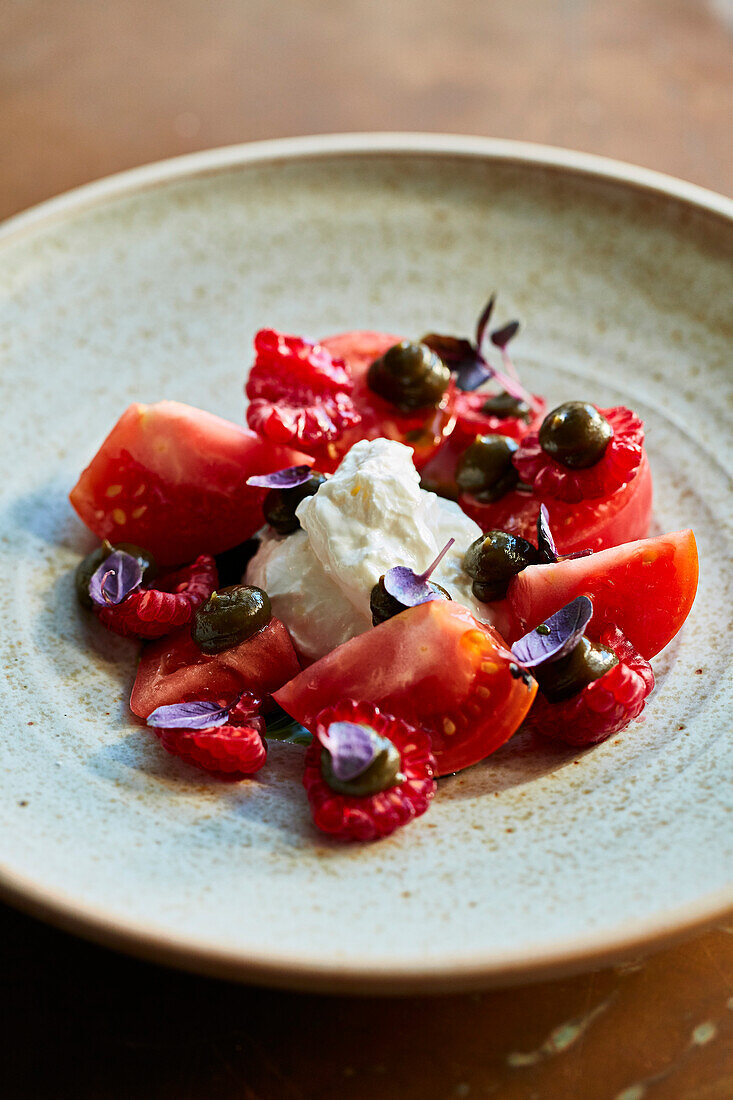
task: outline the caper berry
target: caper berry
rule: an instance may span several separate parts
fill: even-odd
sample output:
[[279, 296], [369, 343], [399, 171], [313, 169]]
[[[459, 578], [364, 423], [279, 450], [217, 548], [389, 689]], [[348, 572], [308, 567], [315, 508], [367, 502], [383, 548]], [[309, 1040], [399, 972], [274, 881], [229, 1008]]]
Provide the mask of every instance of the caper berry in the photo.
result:
[[89, 585], [93, 575], [104, 561], [116, 550], [125, 552], [136, 558], [140, 564], [143, 571], [142, 582], [146, 583], [153, 579], [157, 573], [157, 566], [153, 555], [136, 545], [124, 542], [113, 545], [105, 539], [101, 546], [85, 557], [78, 565], [75, 572], [75, 585], [78, 599], [84, 608], [90, 609], [94, 606], [89, 593]]
[[575, 647], [569, 654], [554, 661], [547, 661], [532, 670], [541, 690], [549, 702], [559, 702], [580, 693], [588, 684], [601, 677], [619, 662], [611, 650], [583, 636]]
[[273, 489], [269, 491], [263, 502], [263, 509], [266, 521], [281, 535], [287, 535], [299, 529], [301, 525], [295, 513], [296, 508], [304, 499], [315, 494], [326, 479], [325, 475], [315, 471], [308, 481], [294, 487], [286, 489]]
[[481, 409], [483, 414], [503, 418], [517, 418], [529, 423], [532, 416], [531, 408], [527, 402], [506, 392], [502, 392], [488, 398]]
[[613, 437], [613, 430], [609, 422], [592, 405], [581, 402], [568, 402], [557, 407], [546, 416], [539, 430], [539, 441], [543, 450], [556, 461], [570, 469], [583, 469], [596, 464], [604, 455], [607, 445]]
[[456, 481], [462, 492], [473, 494], [480, 502], [489, 503], [496, 501], [516, 486], [520, 476], [512, 462], [512, 458], [518, 447], [517, 441], [509, 437], [498, 435], [478, 435], [475, 440], [463, 453], [458, 463], [456, 473]]
[[404, 412], [438, 405], [450, 381], [450, 370], [437, 354], [425, 345], [403, 341], [388, 349], [382, 356], [370, 365], [367, 375], [367, 384], [372, 391]]
[[[372, 615], [372, 622], [374, 626], [402, 612], [407, 609], [407, 605], [402, 603], [388, 592], [384, 585], [384, 574], [373, 587], [370, 596], [370, 608]], [[429, 582], [430, 586], [439, 598], [451, 600], [450, 594], [441, 586], [433, 582]]]
[[194, 641], [205, 654], [215, 654], [239, 644], [268, 625], [272, 616], [271, 605], [267, 593], [258, 587], [239, 584], [223, 588], [214, 592], [196, 612], [191, 634]]
[[502, 531], [490, 530], [475, 540], [467, 550], [463, 560], [463, 568], [473, 579], [472, 592], [477, 599], [486, 602], [502, 599], [506, 594], [508, 586], [513, 577], [530, 565], [538, 563], [540, 559], [537, 549], [525, 539]]
[[337, 793], [354, 797], [367, 797], [403, 782], [405, 777], [401, 772], [401, 755], [395, 745], [389, 740], [372, 733], [375, 756], [364, 772], [350, 780], [340, 780], [334, 775], [331, 756], [327, 749], [323, 749], [321, 755], [321, 766], [322, 776], [327, 785]]

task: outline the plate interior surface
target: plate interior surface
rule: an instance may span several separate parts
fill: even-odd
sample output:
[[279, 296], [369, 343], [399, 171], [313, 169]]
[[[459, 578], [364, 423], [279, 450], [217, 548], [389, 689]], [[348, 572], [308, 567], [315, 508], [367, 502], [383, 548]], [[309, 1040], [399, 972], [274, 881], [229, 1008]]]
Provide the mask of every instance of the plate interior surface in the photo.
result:
[[[162, 957], [174, 946], [183, 965], [207, 968], [207, 956], [221, 960], [220, 972], [294, 984], [363, 987], [380, 977], [416, 986], [509, 972], [532, 974], [533, 958], [564, 965], [583, 944], [590, 958], [635, 929], [660, 927], [679, 911], [703, 913], [728, 885], [731, 867], [730, 618], [730, 453], [725, 450], [731, 414], [731, 228], [720, 216], [627, 185], [531, 164], [433, 153], [385, 153], [275, 158], [158, 182], [10, 233], [0, 247], [0, 444], [2, 459], [0, 632], [3, 652], [0, 844], [6, 887], [71, 925]], [[376, 328], [417, 337], [429, 330], [468, 334], [490, 291], [498, 291], [497, 320], [522, 319], [514, 354], [526, 385], [555, 403], [569, 398], [630, 405], [644, 417], [655, 484], [655, 530], [694, 527], [702, 560], [698, 600], [682, 633], [654, 663], [658, 686], [643, 720], [590, 752], [541, 746], [522, 733], [484, 763], [442, 782], [431, 813], [382, 844], [342, 847], [313, 833], [301, 784], [302, 748], [275, 744], [259, 778], [231, 786], [207, 779], [167, 755], [126, 709], [137, 648], [108, 634], [75, 604], [72, 568], [94, 543], [68, 505], [67, 493], [120, 413], [131, 401], [182, 400], [239, 421], [254, 331], [265, 326], [316, 337], [351, 328]]]

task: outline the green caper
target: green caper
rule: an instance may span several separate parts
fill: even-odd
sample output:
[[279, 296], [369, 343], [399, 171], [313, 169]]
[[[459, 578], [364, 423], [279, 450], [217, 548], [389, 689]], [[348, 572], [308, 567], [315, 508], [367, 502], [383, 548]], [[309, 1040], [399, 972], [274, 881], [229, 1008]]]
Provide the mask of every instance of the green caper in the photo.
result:
[[401, 756], [395, 745], [389, 740], [372, 733], [372, 739], [375, 750], [375, 756], [364, 772], [350, 780], [341, 780], [334, 776], [331, 756], [327, 749], [322, 749], [321, 758], [322, 777], [328, 786], [338, 794], [356, 797], [367, 797], [394, 786], [404, 781], [404, 776], [401, 772]]
[[570, 469], [583, 469], [596, 464], [604, 455], [607, 445], [613, 437], [613, 430], [609, 422], [592, 405], [581, 402], [568, 402], [557, 407], [546, 416], [539, 430], [539, 441], [543, 450], [556, 461]]
[[[372, 615], [372, 622], [374, 626], [406, 610], [407, 606], [388, 593], [384, 585], [384, 574], [373, 587], [370, 596], [370, 608]], [[440, 598], [451, 600], [450, 594], [441, 586], [431, 581], [430, 586]]]
[[518, 447], [517, 441], [509, 437], [501, 435], [479, 435], [471, 445], [463, 452], [456, 469], [456, 481], [462, 492], [473, 494], [480, 502], [487, 503], [496, 501], [516, 486], [520, 476], [512, 462], [512, 458]]
[[295, 513], [296, 508], [304, 499], [315, 494], [326, 479], [325, 475], [315, 471], [308, 481], [294, 487], [286, 489], [273, 489], [268, 492], [263, 502], [263, 509], [266, 521], [281, 535], [287, 535], [299, 529], [301, 525]]
[[463, 568], [473, 579], [472, 591], [475, 597], [485, 603], [501, 599], [506, 595], [508, 586], [513, 577], [530, 565], [538, 563], [540, 559], [537, 549], [525, 539], [502, 531], [490, 530], [475, 540], [467, 550], [463, 560]]
[[438, 405], [450, 381], [451, 375], [450, 370], [437, 354], [425, 345], [403, 341], [388, 349], [382, 356], [370, 365], [367, 375], [367, 384], [372, 391], [404, 412]]
[[85, 557], [78, 565], [75, 572], [75, 586], [79, 602], [87, 609], [91, 609], [93, 605], [89, 592], [89, 585], [93, 575], [110, 554], [117, 550], [125, 552], [136, 558], [139, 562], [143, 571], [142, 582], [146, 583], [152, 580], [157, 573], [157, 566], [153, 555], [136, 545], [124, 542], [113, 545], [105, 539], [101, 546]]
[[555, 661], [548, 661], [532, 670], [545, 697], [551, 702], [559, 702], [580, 693], [587, 685], [602, 676], [617, 664], [618, 660], [613, 652], [600, 644], [591, 642], [587, 637], [583, 636], [573, 650], [565, 656]]
[[194, 641], [205, 654], [215, 654], [237, 645], [267, 626], [272, 616], [271, 605], [267, 593], [258, 587], [239, 584], [226, 587], [214, 592], [196, 612], [191, 634]]
[[531, 420], [532, 414], [529, 404], [520, 398], [515, 397], [505, 391], [496, 395], [489, 397], [480, 410], [486, 415], [495, 416], [501, 418], [515, 418], [520, 419], [527, 423]]

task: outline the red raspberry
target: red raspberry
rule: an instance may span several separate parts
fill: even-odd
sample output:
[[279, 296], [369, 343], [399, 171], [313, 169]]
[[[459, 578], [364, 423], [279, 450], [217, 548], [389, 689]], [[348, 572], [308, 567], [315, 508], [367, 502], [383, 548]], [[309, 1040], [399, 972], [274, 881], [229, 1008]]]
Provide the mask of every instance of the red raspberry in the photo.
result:
[[317, 453], [342, 436], [345, 430], [358, 424], [361, 418], [350, 397], [353, 384], [351, 373], [344, 361], [333, 357], [323, 346], [269, 330], [261, 330], [255, 337], [256, 360], [250, 372], [245, 389], [250, 402], [247, 411], [247, 421], [250, 427], [260, 435], [277, 443], [296, 445], [312, 453]]
[[119, 604], [96, 608], [99, 619], [111, 631], [124, 636], [133, 636], [149, 639], [158, 638], [182, 627], [191, 620], [196, 609], [206, 601], [218, 585], [216, 563], [210, 555], [201, 555], [190, 565], [156, 578], [152, 586], [133, 592]]
[[613, 651], [620, 662], [608, 672], [590, 684], [579, 694], [562, 702], [550, 703], [541, 693], [537, 695], [525, 725], [547, 738], [580, 747], [597, 744], [623, 729], [642, 712], [647, 697], [654, 687], [654, 675], [650, 665], [634, 648], [617, 627], [607, 624], [601, 628], [598, 640]]
[[527, 433], [513, 457], [513, 462], [519, 473], [521, 481], [531, 486], [539, 499], [555, 498], [568, 502], [578, 502], [588, 499], [607, 498], [630, 481], [636, 474], [642, 459], [644, 434], [643, 423], [630, 409], [621, 406], [608, 409], [597, 409], [610, 424], [614, 433], [601, 460], [594, 465], [584, 469], [570, 469], [556, 461], [543, 451], [539, 442], [539, 430]]
[[266, 762], [267, 748], [264, 738], [265, 720], [259, 716], [261, 701], [248, 692], [243, 692], [231, 711], [226, 725], [195, 730], [175, 728], [157, 728], [153, 730], [166, 750], [184, 761], [224, 780], [235, 781], [259, 771]]
[[[384, 714], [373, 704], [344, 700], [335, 706], [322, 710], [316, 717], [316, 736], [307, 750], [303, 783], [306, 790], [314, 822], [323, 831], [342, 840], [372, 840], [384, 837], [427, 810], [435, 792], [434, 768], [435, 764], [427, 734], [390, 715]], [[322, 778], [321, 767], [322, 746], [319, 737], [333, 721], [349, 721], [366, 725], [379, 735], [392, 741], [401, 754], [401, 769], [406, 778], [396, 786], [367, 797], [346, 796], [335, 792]]]

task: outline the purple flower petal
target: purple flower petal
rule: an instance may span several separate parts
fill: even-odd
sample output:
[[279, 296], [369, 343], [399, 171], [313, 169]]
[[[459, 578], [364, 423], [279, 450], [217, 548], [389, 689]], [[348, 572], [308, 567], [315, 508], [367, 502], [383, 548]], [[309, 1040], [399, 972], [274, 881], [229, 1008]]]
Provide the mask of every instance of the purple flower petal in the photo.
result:
[[237, 701], [222, 707], [213, 702], [207, 701], [185, 702], [162, 706], [155, 709], [146, 719], [147, 725], [156, 728], [202, 729], [224, 725], [228, 720], [230, 711]]
[[335, 721], [328, 726], [326, 734], [321, 737], [321, 742], [331, 756], [333, 772], [337, 779], [345, 782], [360, 776], [371, 764], [378, 750], [376, 734], [369, 727], [349, 721]]
[[106, 558], [90, 578], [89, 595], [94, 604], [101, 607], [119, 604], [132, 592], [139, 587], [142, 581], [143, 569], [139, 559], [123, 551], [115, 550]]
[[545, 505], [541, 503], [537, 523], [537, 548], [545, 564], [555, 563], [559, 560], [556, 545], [550, 528], [548, 511]]
[[312, 467], [305, 465], [299, 465], [286, 468], [268, 474], [249, 477], [246, 484], [255, 487], [275, 489], [287, 489], [296, 487], [308, 481], [313, 473]]
[[593, 614], [592, 601], [586, 596], [579, 596], [561, 609], [538, 627], [529, 632], [515, 643], [511, 648], [512, 653], [518, 663], [525, 667], [535, 667], [545, 662], [557, 660], [567, 654], [576, 646]]
[[406, 607], [416, 606], [437, 599], [444, 598], [429, 581], [429, 577], [456, 540], [451, 538], [435, 559], [422, 574], [416, 574], [410, 567], [400, 566], [395, 566], [385, 573], [383, 582], [385, 590], [392, 596]]

